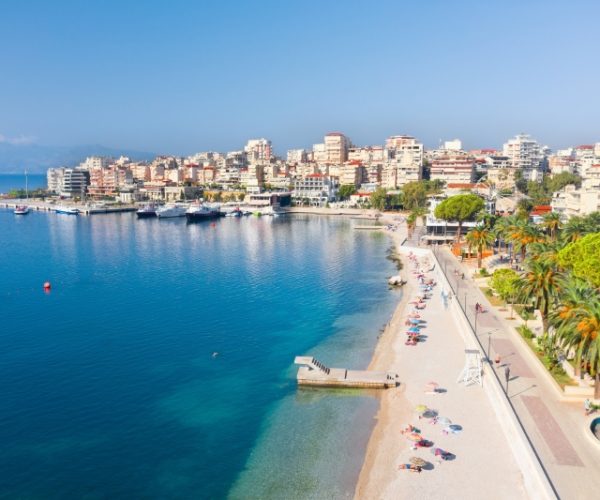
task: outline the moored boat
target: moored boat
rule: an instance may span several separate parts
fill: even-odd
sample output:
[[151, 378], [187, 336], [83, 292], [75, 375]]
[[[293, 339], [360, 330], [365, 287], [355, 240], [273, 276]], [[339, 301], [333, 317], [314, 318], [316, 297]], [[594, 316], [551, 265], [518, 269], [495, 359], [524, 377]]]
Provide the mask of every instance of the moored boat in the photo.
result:
[[156, 210], [156, 216], [159, 218], [165, 218], [184, 217], [188, 208], [188, 204], [179, 202], [175, 202], [166, 205]]
[[24, 215], [28, 214], [30, 209], [29, 208], [27, 205], [17, 205], [14, 210], [14, 214], [19, 215]]
[[147, 218], [156, 217], [157, 215], [157, 208], [154, 204], [150, 203], [145, 205], [137, 210], [136, 214], [138, 218]]
[[190, 221], [204, 220], [217, 218], [221, 216], [221, 214], [218, 207], [211, 206], [204, 204], [192, 204], [187, 210], [185, 214], [186, 218]]
[[73, 215], [77, 215], [80, 213], [79, 209], [75, 207], [65, 206], [57, 206], [55, 209], [55, 213], [60, 214]]

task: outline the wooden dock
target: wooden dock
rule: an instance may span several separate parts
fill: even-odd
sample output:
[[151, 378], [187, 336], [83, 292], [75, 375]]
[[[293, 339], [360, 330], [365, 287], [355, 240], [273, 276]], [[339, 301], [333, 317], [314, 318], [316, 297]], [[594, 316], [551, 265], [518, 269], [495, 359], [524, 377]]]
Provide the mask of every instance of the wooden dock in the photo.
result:
[[389, 372], [349, 370], [341, 368], [330, 368], [326, 366], [313, 357], [307, 356], [297, 356], [294, 361], [295, 364], [300, 365], [297, 375], [297, 380], [299, 385], [323, 386], [355, 388], [392, 388], [398, 386], [398, 375]]

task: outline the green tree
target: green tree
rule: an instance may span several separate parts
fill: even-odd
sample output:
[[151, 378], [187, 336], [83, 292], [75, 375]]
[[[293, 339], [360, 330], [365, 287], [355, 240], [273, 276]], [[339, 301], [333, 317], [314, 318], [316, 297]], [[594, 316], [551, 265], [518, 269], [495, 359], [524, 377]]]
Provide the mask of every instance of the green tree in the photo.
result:
[[492, 231], [484, 225], [479, 225], [472, 229], [467, 233], [465, 238], [470, 247], [476, 248], [477, 252], [477, 264], [478, 268], [481, 268], [483, 251], [493, 244], [495, 238]]
[[582, 179], [578, 175], [567, 172], [563, 172], [549, 177], [544, 177], [544, 185], [550, 194], [554, 192], [558, 191], [562, 189], [568, 185], [574, 185], [580, 188]]
[[351, 184], [343, 184], [345, 185], [341, 185], [338, 191], [338, 195], [340, 199], [341, 200], [345, 200], [349, 199], [351, 195], [355, 194], [357, 191], [355, 185]]
[[387, 203], [387, 192], [385, 188], [378, 188], [371, 194], [370, 199], [372, 207], [378, 210], [385, 210]]
[[402, 187], [403, 205], [405, 209], [410, 210], [420, 207], [426, 207], [427, 203], [427, 187], [425, 183], [427, 181], [417, 181], [413, 182], [409, 182]]
[[490, 285], [502, 299], [506, 304], [509, 299], [513, 300], [518, 290], [518, 285], [520, 278], [517, 272], [511, 269], [502, 268], [495, 270], [490, 280]]
[[560, 264], [566, 268], [570, 269], [574, 276], [581, 278], [586, 280], [596, 287], [600, 287], [600, 233], [593, 233], [585, 236], [573, 242], [566, 245], [558, 254], [558, 260]]
[[434, 213], [436, 218], [450, 222], [458, 222], [457, 242], [460, 242], [461, 235], [464, 222], [475, 220], [477, 215], [484, 207], [484, 202], [479, 196], [472, 194], [460, 194], [448, 198], [440, 203], [435, 209]]

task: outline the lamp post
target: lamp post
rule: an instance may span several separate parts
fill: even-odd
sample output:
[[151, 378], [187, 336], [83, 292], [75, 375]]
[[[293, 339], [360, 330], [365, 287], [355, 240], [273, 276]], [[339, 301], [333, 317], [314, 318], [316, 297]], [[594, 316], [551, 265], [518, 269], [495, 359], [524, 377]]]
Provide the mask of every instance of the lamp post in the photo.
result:
[[488, 332], [488, 341], [487, 358], [488, 362], [491, 366], [492, 363], [491, 354], [491, 338], [492, 336], [493, 330]]
[[505, 367], [505, 371], [506, 389], [506, 393], [508, 397], [508, 386], [510, 378], [510, 369], [508, 365]]
[[[477, 321], [479, 312], [479, 308], [476, 304], [475, 314], [474, 327], [474, 332], [476, 336], [477, 334]], [[488, 350], [489, 352], [489, 347]]]

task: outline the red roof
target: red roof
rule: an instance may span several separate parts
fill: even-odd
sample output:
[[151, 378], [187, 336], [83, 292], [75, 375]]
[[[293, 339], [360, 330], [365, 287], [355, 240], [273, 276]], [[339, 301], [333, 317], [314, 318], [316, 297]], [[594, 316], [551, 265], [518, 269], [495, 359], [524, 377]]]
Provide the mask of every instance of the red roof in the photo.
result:
[[552, 207], [549, 205], [538, 205], [540, 206], [535, 206], [531, 212], [530, 215], [543, 215], [552, 212]]
[[323, 174], [317, 173], [313, 173], [315, 174], [309, 174], [305, 177], [315, 178], [318, 178], [323, 177]]
[[594, 146], [592, 145], [580, 145], [575, 148], [578, 149], [589, 150], [594, 149]]

